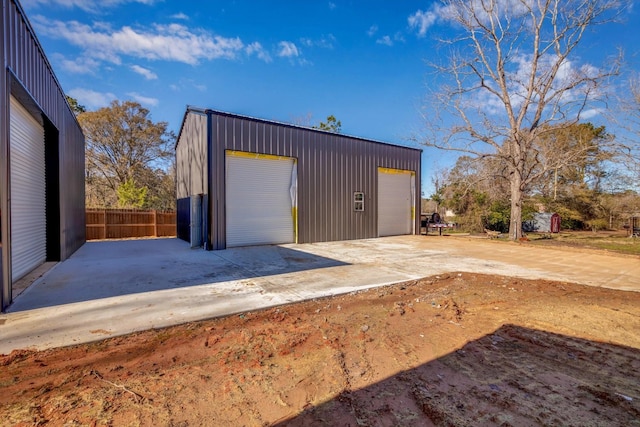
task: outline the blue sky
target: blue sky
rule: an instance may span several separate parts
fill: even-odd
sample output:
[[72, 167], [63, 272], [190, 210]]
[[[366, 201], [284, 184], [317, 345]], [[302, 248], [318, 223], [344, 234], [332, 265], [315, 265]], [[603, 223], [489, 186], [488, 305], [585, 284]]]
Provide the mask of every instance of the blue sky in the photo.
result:
[[[206, 2], [161, 0], [22, 0], [22, 4], [65, 92], [93, 111], [108, 104], [112, 100], [135, 100], [150, 110], [153, 121], [166, 121], [177, 134], [187, 104], [278, 121], [316, 124], [332, 114], [342, 121], [342, 133], [393, 143], [416, 146], [408, 139], [421, 130], [427, 85], [433, 84], [428, 63], [442, 58], [442, 49], [436, 38], [450, 35], [451, 28], [441, 21], [433, 1], [410, 1], [392, 2], [379, 0], [287, 1], [210, 1]], [[583, 42], [578, 61], [599, 65], [619, 47], [624, 49], [628, 68], [638, 70], [640, 50], [640, 16], [634, 8], [624, 16], [624, 23], [600, 28], [598, 33], [588, 33]], [[455, 158], [426, 147], [423, 156], [423, 186], [429, 195], [432, 170], [449, 166]]]

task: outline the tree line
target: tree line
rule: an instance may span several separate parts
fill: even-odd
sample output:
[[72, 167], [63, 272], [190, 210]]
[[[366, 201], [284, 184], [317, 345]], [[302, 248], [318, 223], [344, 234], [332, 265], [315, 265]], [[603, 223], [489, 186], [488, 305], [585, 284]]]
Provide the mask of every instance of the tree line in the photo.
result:
[[[522, 237], [522, 223], [536, 211], [544, 210], [560, 212], [566, 227], [599, 229], [613, 224], [615, 217], [623, 212], [638, 212], [638, 114], [640, 103], [638, 85], [630, 84], [630, 96], [616, 104], [625, 107], [613, 114], [609, 106], [611, 91], [622, 71], [623, 56], [613, 51], [604, 65], [579, 64], [582, 39], [598, 27], [615, 24], [633, 3], [622, 0], [442, 0], [432, 11], [440, 24], [449, 26], [452, 36], [442, 40], [443, 51], [450, 48], [448, 56], [439, 56], [441, 62], [433, 64], [435, 79], [428, 94], [424, 117], [426, 133], [415, 138], [417, 142], [459, 155], [456, 164], [449, 170], [434, 176], [435, 192], [431, 198], [458, 213], [461, 222], [471, 229], [491, 228], [506, 232], [513, 241]], [[609, 134], [605, 127], [596, 125], [584, 119], [595, 117], [607, 118], [614, 124], [615, 116], [628, 125], [635, 118], [636, 127], [629, 132], [631, 139]]]
[[[562, 228], [578, 230], [588, 229], [594, 231], [621, 227], [627, 222], [630, 215], [640, 213], [640, 195], [635, 191], [633, 175], [620, 173], [619, 167], [623, 157], [608, 144], [613, 138], [603, 126], [597, 127], [590, 123], [582, 123], [569, 126], [561, 126], [546, 133], [536, 144], [537, 156], [527, 167], [527, 174], [536, 176], [525, 188], [522, 206], [522, 221], [530, 220], [536, 212], [544, 211], [558, 213], [562, 220]], [[432, 179], [436, 190], [430, 197], [442, 207], [456, 213], [456, 220], [462, 228], [472, 231], [481, 231], [486, 228], [505, 233], [509, 230], [511, 218], [509, 195], [509, 170], [504, 164], [491, 157], [460, 156], [452, 169], [439, 171]], [[550, 162], [554, 167], [546, 166]]]

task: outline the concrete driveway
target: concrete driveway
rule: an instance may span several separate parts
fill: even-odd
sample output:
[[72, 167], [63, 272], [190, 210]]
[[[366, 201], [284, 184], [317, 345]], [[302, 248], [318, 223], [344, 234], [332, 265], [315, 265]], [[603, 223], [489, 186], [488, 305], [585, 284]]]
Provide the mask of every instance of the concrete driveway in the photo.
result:
[[449, 272], [468, 272], [496, 274], [536, 279], [541, 278], [640, 292], [640, 259], [585, 251], [567, 251], [463, 237], [427, 236], [398, 236], [385, 238], [325, 243], [238, 248], [211, 252], [190, 249], [188, 243], [175, 239], [133, 240], [89, 242], [67, 260], [58, 264], [18, 297], [5, 314], [0, 314], [0, 355], [24, 348], [42, 349], [98, 340], [107, 337], [243, 312], [313, 298], [348, 292]]

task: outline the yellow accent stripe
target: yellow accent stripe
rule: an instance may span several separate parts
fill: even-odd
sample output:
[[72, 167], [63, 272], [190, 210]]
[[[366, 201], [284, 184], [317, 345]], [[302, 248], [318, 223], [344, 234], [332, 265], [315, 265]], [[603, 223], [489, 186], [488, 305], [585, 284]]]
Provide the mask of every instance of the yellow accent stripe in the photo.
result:
[[397, 169], [378, 167], [378, 171], [383, 173], [392, 174], [410, 174], [413, 176], [415, 175], [415, 171]]
[[256, 153], [239, 151], [229, 150], [225, 150], [227, 155], [227, 156], [248, 158], [257, 159], [281, 160], [286, 160], [288, 161], [293, 160], [297, 163], [296, 159], [292, 157], [281, 156], [275, 155]]
[[297, 211], [297, 207], [294, 206], [292, 209], [292, 214], [294, 226], [294, 242], [297, 243], [298, 243], [298, 222]]

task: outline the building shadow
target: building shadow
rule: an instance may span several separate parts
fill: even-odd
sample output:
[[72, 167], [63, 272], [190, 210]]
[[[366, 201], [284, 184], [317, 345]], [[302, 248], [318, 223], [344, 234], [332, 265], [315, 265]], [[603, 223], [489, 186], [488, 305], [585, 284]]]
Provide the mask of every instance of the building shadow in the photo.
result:
[[508, 324], [452, 353], [360, 389], [345, 391], [326, 403], [305, 409], [300, 415], [278, 422], [276, 426], [394, 426], [398, 425], [443, 426], [534, 426], [542, 425], [565, 426], [631, 426], [640, 424], [640, 350], [633, 348], [582, 339]]
[[218, 251], [205, 251], [201, 249], [190, 249], [189, 244], [181, 240], [173, 238], [106, 241], [89, 241], [68, 259], [60, 263], [35, 282], [13, 301], [7, 312], [14, 312], [126, 295], [258, 278], [347, 265], [347, 263], [278, 245], [235, 248]]

